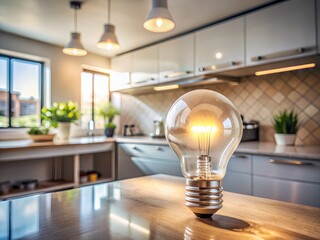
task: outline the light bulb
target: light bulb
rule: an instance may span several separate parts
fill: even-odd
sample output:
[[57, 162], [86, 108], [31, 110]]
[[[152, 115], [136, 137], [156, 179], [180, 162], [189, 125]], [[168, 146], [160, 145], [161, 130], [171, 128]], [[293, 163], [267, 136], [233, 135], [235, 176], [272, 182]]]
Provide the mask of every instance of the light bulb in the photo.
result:
[[210, 217], [222, 207], [222, 187], [221, 182], [226, 172], [227, 165], [229, 160], [240, 142], [242, 135], [242, 121], [240, 115], [231, 101], [224, 96], [216, 92], [208, 90], [194, 90], [183, 95], [174, 103], [167, 114], [166, 125], [166, 138], [169, 144], [178, 156], [181, 162], [181, 169], [183, 174], [186, 179], [186, 205], [199, 217]]
[[161, 26], [162, 28], [163, 23], [162, 18], [161, 20], [160, 18], [156, 20], [156, 26], [160, 28]]

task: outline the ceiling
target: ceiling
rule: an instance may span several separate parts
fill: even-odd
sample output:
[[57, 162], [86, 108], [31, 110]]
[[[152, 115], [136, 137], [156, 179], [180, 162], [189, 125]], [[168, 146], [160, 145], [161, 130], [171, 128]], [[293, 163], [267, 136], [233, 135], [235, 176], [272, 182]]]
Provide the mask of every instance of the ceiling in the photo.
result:
[[[111, 57], [117, 54], [130, 50], [179, 34], [206, 24], [264, 4], [273, 1], [269, 0], [168, 0], [168, 6], [172, 16], [176, 23], [176, 28], [168, 33], [153, 33], [149, 32], [143, 28], [144, 19], [148, 12], [151, 6], [151, 0], [113, 0], [111, 4], [111, 23], [115, 24], [116, 28], [116, 33], [121, 46], [119, 50], [115, 51], [110, 51], [99, 49], [96, 44], [103, 32], [103, 25], [106, 20], [107, 4], [107, 0], [85, 0], [80, 11], [78, 13], [78, 28], [81, 33], [82, 41], [85, 48], [90, 52], [105, 56]], [[66, 44], [70, 39], [70, 34], [73, 30], [73, 11], [69, 6], [69, 0], [0, 0], [0, 29], [6, 31], [34, 39], [62, 46]]]

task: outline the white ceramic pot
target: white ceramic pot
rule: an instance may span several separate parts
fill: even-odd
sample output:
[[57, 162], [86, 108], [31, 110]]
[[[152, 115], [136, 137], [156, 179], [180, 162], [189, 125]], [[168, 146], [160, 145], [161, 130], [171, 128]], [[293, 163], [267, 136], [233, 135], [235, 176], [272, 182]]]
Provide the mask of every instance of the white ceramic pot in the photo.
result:
[[274, 134], [275, 140], [277, 145], [285, 146], [286, 145], [294, 145], [295, 140], [296, 136], [296, 134], [280, 134], [276, 133]]
[[58, 123], [57, 132], [57, 138], [60, 140], [67, 140], [69, 138], [70, 132], [70, 123], [68, 122], [60, 122]]

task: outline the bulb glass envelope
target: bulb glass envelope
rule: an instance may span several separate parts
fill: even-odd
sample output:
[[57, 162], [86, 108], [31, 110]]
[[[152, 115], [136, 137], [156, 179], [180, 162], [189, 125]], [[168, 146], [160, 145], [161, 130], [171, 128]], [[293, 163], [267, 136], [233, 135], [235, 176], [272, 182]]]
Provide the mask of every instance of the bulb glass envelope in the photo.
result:
[[72, 32], [71, 35], [71, 39], [69, 43], [64, 47], [63, 52], [64, 53], [68, 55], [77, 56], [84, 56], [88, 53], [87, 52], [84, 48], [81, 42], [80, 37], [80, 33], [74, 32]]
[[[242, 122], [240, 115], [231, 101], [222, 95], [216, 92], [208, 90], [196, 90], [187, 93], [180, 97], [173, 105], [168, 113], [166, 121], [166, 138], [170, 145], [176, 153], [181, 161], [182, 174], [188, 179], [195, 180], [221, 180], [225, 175], [228, 162], [240, 142], [242, 135]], [[203, 159], [207, 159], [205, 166], [199, 166], [199, 160]]]

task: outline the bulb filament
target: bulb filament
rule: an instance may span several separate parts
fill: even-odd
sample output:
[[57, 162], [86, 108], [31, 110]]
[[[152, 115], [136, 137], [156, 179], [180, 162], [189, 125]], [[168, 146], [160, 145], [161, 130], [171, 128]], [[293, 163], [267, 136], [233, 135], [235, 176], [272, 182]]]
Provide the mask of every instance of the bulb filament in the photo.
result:
[[210, 144], [211, 138], [217, 130], [216, 126], [210, 125], [194, 125], [196, 126], [192, 126], [192, 132], [196, 134], [198, 139], [198, 143], [199, 155], [197, 158], [197, 176], [201, 179], [206, 179], [210, 178], [211, 174], [211, 159], [209, 155], [210, 153]]

